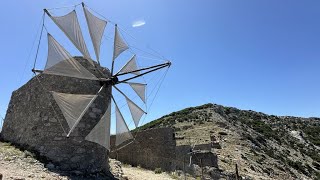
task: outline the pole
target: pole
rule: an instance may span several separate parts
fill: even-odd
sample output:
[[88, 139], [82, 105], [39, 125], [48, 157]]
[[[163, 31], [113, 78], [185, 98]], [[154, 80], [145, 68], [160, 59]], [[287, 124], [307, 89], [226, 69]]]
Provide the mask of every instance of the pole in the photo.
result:
[[42, 21], [42, 25], [40, 34], [40, 38], [38, 44], [35, 58], [33, 66], [33, 70], [35, 68], [37, 60], [39, 49], [42, 37], [43, 30], [44, 26], [45, 15], [45, 11], [43, 14]]
[[118, 82], [117, 84], [129, 81], [130, 80], [131, 80], [144, 75], [152, 72], [163, 68], [171, 65], [169, 64], [164, 64], [164, 65], [157, 68], [143, 73], [127, 79], [123, 80]]
[[200, 162], [201, 170], [201, 179], [203, 180], [204, 179], [203, 176], [203, 171], [202, 158], [200, 158]]
[[184, 155], [183, 162], [183, 168], [184, 176], [184, 180], [186, 180], [186, 175], [185, 162], [186, 155]]
[[166, 66], [170, 66], [171, 64], [171, 62], [166, 62], [168, 63], [164, 63], [148, 67], [135, 70], [127, 72], [119, 73], [120, 72], [116, 73], [116, 76], [119, 76], [127, 74], [141, 71], [150, 69], [166, 65]]
[[238, 165], [236, 164], [235, 164], [236, 176], [236, 180], [239, 180]]
[[116, 160], [118, 160], [119, 161], [117, 149], [116, 150]]
[[[94, 101], [97, 97], [97, 96], [92, 99], [91, 100], [89, 103], [80, 115], [77, 120], [72, 127], [67, 135], [68, 138], [72, 132], [77, 125], [81, 119], [82, 117]], [[97, 95], [101, 92], [105, 85], [103, 85], [99, 90], [96, 95]]]
[[[114, 57], [115, 55], [113, 51], [112, 65], [111, 68], [111, 76], [113, 76], [114, 64], [115, 57], [114, 59]], [[116, 44], [115, 37], [116, 39], [117, 28], [117, 24], [115, 24], [115, 29], [114, 42], [114, 50], [115, 48]]]
[[34, 73], [43, 73], [43, 70], [32, 69], [31, 71]]

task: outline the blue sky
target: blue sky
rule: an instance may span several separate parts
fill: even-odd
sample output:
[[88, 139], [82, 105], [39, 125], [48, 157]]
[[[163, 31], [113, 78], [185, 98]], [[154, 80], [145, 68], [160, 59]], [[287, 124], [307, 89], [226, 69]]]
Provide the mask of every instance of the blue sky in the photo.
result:
[[[199, 105], [210, 102], [244, 109], [248, 109], [278, 115], [304, 116], [305, 117], [316, 116], [320, 117], [320, 35], [320, 10], [320, 1], [314, 0], [301, 1], [297, 0], [247, 0], [243, 1], [233, 0], [174, 0], [119, 0], [115, 1], [105, 0], [98, 1], [86, 1], [87, 5], [109, 19], [118, 23], [141, 44], [150, 47], [172, 61], [172, 65], [149, 114], [145, 122], [168, 113], [187, 107]], [[73, 5], [82, 2], [77, 0], [67, 1], [41, 1], [12, 0], [2, 2], [2, 9], [0, 17], [0, 47], [1, 51], [0, 72], [0, 115], [4, 116], [12, 91], [16, 89], [29, 80], [33, 76], [30, 72], [35, 54], [35, 50], [32, 45], [36, 35], [44, 8], [48, 8]], [[41, 44], [37, 67], [41, 70], [46, 54], [46, 41], [44, 37]], [[104, 65], [109, 67], [111, 50], [101, 55]], [[72, 54], [79, 55], [60, 34], [62, 43], [71, 48]], [[145, 21], [144, 25], [137, 27], [132, 27], [132, 23], [140, 20]], [[47, 19], [50, 29], [59, 35], [52, 23]], [[135, 42], [129, 38], [128, 42]]]

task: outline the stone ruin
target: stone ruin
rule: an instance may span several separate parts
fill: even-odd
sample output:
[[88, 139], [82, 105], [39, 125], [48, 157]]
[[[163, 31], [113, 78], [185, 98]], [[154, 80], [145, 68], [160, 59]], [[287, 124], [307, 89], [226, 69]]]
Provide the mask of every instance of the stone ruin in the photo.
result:
[[212, 147], [211, 143], [207, 144], [199, 144], [194, 147], [194, 151], [198, 152], [191, 154], [192, 148], [190, 145], [176, 145], [176, 139], [174, 129], [165, 127], [163, 128], [157, 128], [134, 132], [132, 133], [136, 140], [124, 146], [116, 148], [113, 146], [115, 141], [115, 136], [111, 136], [111, 150], [110, 157], [118, 160], [124, 163], [129, 164], [135, 166], [139, 166], [148, 169], [155, 170], [156, 168], [160, 168], [164, 171], [174, 171], [178, 170], [185, 171], [190, 174], [195, 174], [196, 172], [193, 166], [188, 166], [189, 164], [190, 156], [192, 156], [191, 160], [193, 161], [190, 163], [199, 166], [204, 166], [218, 168], [218, 162], [217, 155], [212, 151]]
[[[48, 161], [54, 164], [57, 169], [64, 170], [77, 170], [86, 173], [93, 173], [102, 172], [110, 175], [108, 161], [108, 152], [104, 147], [92, 142], [87, 141], [84, 139], [98, 122], [107, 108], [107, 103], [110, 97], [108, 94], [112, 91], [110, 87], [104, 89], [97, 98], [85, 114], [78, 125], [68, 138], [65, 136], [69, 129], [68, 125], [61, 111], [55, 101], [50, 91], [75, 94], [96, 94], [101, 86], [99, 82], [90, 80], [46, 74], [39, 74], [17, 90], [13, 92], [7, 111], [1, 134], [3, 140], [11, 143], [21, 148], [33, 152]], [[77, 61], [98, 78], [102, 76], [97, 71], [87, 60], [82, 57], [74, 57]], [[109, 70], [101, 67], [96, 64], [99, 69], [108, 77], [110, 74]]]
[[133, 142], [127, 144], [122, 147], [121, 146], [116, 148], [114, 145], [115, 143], [115, 135], [111, 136], [111, 150], [110, 157], [118, 160], [125, 163], [135, 166], [139, 166], [144, 168], [153, 170], [157, 168], [167, 171], [173, 171], [175, 163], [174, 161], [175, 157], [175, 149], [176, 145], [172, 128], [155, 128], [157, 129], [145, 130], [137, 133], [135, 132], [132, 133], [135, 138]]

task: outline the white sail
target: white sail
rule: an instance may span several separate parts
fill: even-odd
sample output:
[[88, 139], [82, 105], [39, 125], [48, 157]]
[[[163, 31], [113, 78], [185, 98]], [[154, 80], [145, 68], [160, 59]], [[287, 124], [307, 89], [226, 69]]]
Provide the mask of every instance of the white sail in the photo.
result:
[[137, 94], [144, 103], [146, 103], [145, 93], [146, 89], [146, 84], [136, 83], [131, 82], [127, 82], [131, 87]]
[[46, 65], [43, 73], [47, 74], [51, 74], [64, 76], [80, 78], [84, 79], [99, 80], [71, 56], [50, 34], [48, 34], [48, 55]]
[[133, 139], [133, 137], [120, 111], [117, 105], [116, 106], [116, 140], [115, 145], [117, 146], [130, 139]]
[[90, 35], [94, 48], [97, 60], [99, 63], [100, 49], [101, 41], [107, 22], [95, 16], [91, 13], [90, 13], [86, 7], [83, 7], [85, 15], [87, 22], [88, 27]]
[[54, 98], [65, 118], [70, 128], [74, 126], [78, 119], [81, 119], [84, 114], [83, 112], [86, 108], [89, 103], [97, 97], [97, 95], [90, 95], [76, 94], [72, 94], [62, 93], [52, 92], [52, 94]]
[[109, 150], [110, 150], [110, 131], [111, 105], [111, 101], [109, 101], [108, 109], [107, 109], [105, 113], [100, 120], [92, 130], [84, 139], [99, 144]]
[[141, 118], [145, 113], [141, 108], [128, 98], [126, 96], [126, 100], [128, 104], [132, 117], [136, 127], [138, 127], [139, 122]]
[[123, 52], [129, 48], [128, 46], [121, 37], [117, 26], [115, 26], [115, 30], [114, 43], [113, 61]]
[[73, 11], [63, 16], [53, 16], [49, 15], [49, 16], [55, 23], [66, 35], [76, 47], [83, 55], [85, 58], [89, 59], [91, 60], [89, 60], [92, 64], [90, 55], [84, 40], [80, 26], [78, 20], [77, 15], [75, 10], [73, 10]]
[[[121, 72], [125, 73], [137, 70], [138, 69], [136, 61], [136, 55], [133, 55], [131, 59], [120, 69], [118, 73]], [[135, 72], [132, 72], [133, 74], [138, 75], [141, 73], [138, 71]]]

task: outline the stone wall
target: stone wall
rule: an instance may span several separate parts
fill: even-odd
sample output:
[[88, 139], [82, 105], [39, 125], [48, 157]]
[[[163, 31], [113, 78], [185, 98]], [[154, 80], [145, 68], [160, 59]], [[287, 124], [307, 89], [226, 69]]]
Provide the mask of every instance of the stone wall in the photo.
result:
[[192, 157], [192, 164], [195, 164], [200, 166], [201, 167], [207, 166], [212, 167], [218, 167], [217, 155], [209, 151], [205, 151], [203, 152], [199, 152], [195, 153]]
[[176, 161], [175, 166], [175, 170], [180, 170], [188, 172], [189, 174], [193, 174], [193, 168], [189, 166], [190, 158], [190, 153], [192, 150], [191, 146], [189, 145], [179, 145], [181, 146], [176, 146], [176, 157], [175, 155]]
[[[203, 166], [218, 167], [217, 160], [217, 156], [211, 152], [210, 144], [206, 144], [197, 146], [197, 149], [201, 151], [192, 155], [191, 152], [191, 145], [184, 145], [176, 146], [176, 140], [174, 134], [174, 130], [171, 128], [156, 128], [142, 131], [137, 133], [133, 133], [135, 137], [135, 141], [133, 141], [122, 147], [120, 146], [116, 151], [113, 145], [110, 157], [118, 160], [124, 163], [129, 164], [135, 166], [140, 166], [144, 168], [153, 170], [156, 168], [160, 168], [165, 171], [183, 170], [193, 175], [194, 171], [193, 166], [189, 166], [190, 156], [192, 156], [192, 164], [200, 166], [203, 165]], [[111, 136], [111, 146], [115, 141], [115, 136]], [[209, 151], [207, 150], [209, 145]]]
[[[160, 168], [166, 171], [170, 171], [174, 169], [175, 151], [176, 142], [175, 142], [173, 129], [169, 128], [157, 128], [159, 129], [154, 129], [142, 131], [137, 133], [133, 133], [135, 140], [130, 144], [119, 149], [119, 150], [115, 151], [114, 147], [109, 157], [114, 158], [122, 162], [136, 166], [140, 166], [145, 168], [154, 170], [156, 168]], [[111, 136], [111, 144], [113, 145], [115, 141], [115, 136]]]
[[183, 170], [193, 175], [195, 170], [194, 170], [193, 166], [189, 166], [190, 162], [190, 156], [191, 158], [191, 164], [196, 165], [204, 167], [204, 166], [213, 167], [218, 167], [218, 162], [217, 155], [211, 151], [211, 149], [210, 144], [200, 144], [194, 146], [193, 151], [195, 153], [191, 153], [193, 148], [189, 145], [181, 145], [176, 147], [176, 154], [175, 159], [176, 157], [175, 169], [178, 170]]
[[211, 151], [212, 146], [211, 143], [206, 143], [208, 144], [199, 144], [195, 145], [193, 149], [194, 151], [198, 150], [207, 151]]
[[[35, 152], [50, 161], [62, 170], [80, 170], [87, 173], [102, 172], [109, 173], [109, 167], [107, 162], [108, 158], [108, 154], [105, 148], [97, 144], [84, 140], [85, 137], [97, 123], [106, 109], [110, 91], [110, 87], [105, 88], [85, 114], [76, 128], [69, 138], [66, 137], [66, 134], [69, 130], [66, 120], [52, 96], [51, 91], [75, 94], [96, 94], [101, 86], [98, 81], [87, 80], [75, 78], [52, 75], [44, 74], [40, 74], [33, 78], [19, 89], [13, 92], [6, 115], [1, 135], [3, 139], [25, 149]], [[80, 57], [75, 58], [93, 74], [100, 78], [101, 76], [92, 65], [89, 64], [88, 61]], [[110, 75], [109, 70], [99, 67], [106, 76]]]

